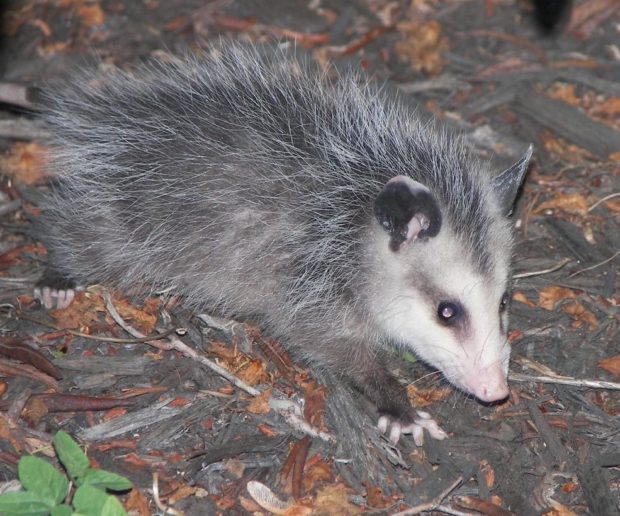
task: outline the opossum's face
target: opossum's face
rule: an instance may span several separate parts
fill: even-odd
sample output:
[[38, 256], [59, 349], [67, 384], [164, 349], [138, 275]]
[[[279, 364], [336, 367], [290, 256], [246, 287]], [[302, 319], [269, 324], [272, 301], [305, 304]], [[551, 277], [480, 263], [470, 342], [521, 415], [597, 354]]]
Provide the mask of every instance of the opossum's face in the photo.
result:
[[531, 150], [524, 158], [485, 187], [493, 190], [493, 195], [483, 197], [488, 204], [480, 208], [487, 215], [486, 246], [492, 250], [484, 264], [476, 256], [476, 247], [462, 235], [458, 235], [433, 194], [423, 185], [403, 176], [396, 177], [387, 183], [375, 202], [375, 215], [382, 229], [377, 229], [374, 237], [378, 250], [375, 256], [378, 273], [372, 292], [375, 315], [386, 333], [395, 341], [413, 350], [418, 357], [441, 370], [450, 382], [486, 402], [500, 400], [508, 395], [507, 377], [510, 348], [507, 341], [509, 268], [511, 239], [509, 225], [503, 217], [511, 212], [516, 191], [526, 170]]
[[418, 242], [423, 249], [408, 248], [393, 252], [388, 250], [380, 253], [384, 272], [374, 294], [377, 302], [377, 316], [386, 331], [394, 341], [412, 350], [418, 357], [442, 371], [447, 379], [456, 386], [486, 402], [503, 399], [508, 395], [507, 376], [510, 348], [507, 342], [508, 274], [508, 256], [502, 256], [497, 261], [493, 274], [483, 276], [468, 262], [458, 242], [445, 227], [436, 237], [425, 242]]

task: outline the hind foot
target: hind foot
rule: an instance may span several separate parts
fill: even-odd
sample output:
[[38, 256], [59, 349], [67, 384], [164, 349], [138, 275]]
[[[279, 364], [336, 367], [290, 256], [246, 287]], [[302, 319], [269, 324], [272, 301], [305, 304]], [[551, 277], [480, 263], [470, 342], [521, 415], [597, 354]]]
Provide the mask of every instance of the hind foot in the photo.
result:
[[50, 310], [53, 309], [64, 309], [68, 307], [74, 299], [76, 291], [72, 288], [66, 289], [58, 289], [46, 286], [42, 287], [36, 287], [34, 290], [34, 297], [38, 299], [46, 309]]
[[385, 415], [380, 417], [377, 426], [382, 433], [386, 433], [389, 428], [389, 439], [393, 444], [397, 444], [402, 434], [412, 434], [416, 446], [422, 446], [424, 442], [424, 428], [435, 439], [442, 440], [448, 437], [447, 433], [432, 419], [429, 413], [422, 411], [416, 411], [418, 417], [415, 418], [412, 423], [405, 424], [400, 421], [392, 419]]

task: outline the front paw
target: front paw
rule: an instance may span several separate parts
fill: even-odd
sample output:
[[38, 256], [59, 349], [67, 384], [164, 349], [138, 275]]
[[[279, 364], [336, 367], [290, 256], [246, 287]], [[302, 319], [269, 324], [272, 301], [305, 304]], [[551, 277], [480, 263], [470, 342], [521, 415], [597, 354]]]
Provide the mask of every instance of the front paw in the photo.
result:
[[416, 411], [416, 417], [413, 418], [413, 422], [403, 423], [402, 421], [393, 419], [391, 417], [384, 415], [380, 417], [377, 426], [382, 433], [386, 433], [389, 429], [389, 439], [393, 444], [397, 444], [402, 434], [412, 434], [414, 441], [417, 446], [422, 446], [424, 441], [424, 428], [434, 439], [442, 440], [448, 437], [447, 433], [432, 419], [429, 413], [422, 411]]

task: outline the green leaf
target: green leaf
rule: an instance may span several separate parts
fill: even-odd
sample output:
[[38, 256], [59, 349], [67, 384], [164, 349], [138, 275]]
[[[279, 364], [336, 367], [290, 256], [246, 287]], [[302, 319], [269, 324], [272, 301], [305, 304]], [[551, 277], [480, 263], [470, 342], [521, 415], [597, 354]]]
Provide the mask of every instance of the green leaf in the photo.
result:
[[71, 506], [64, 504], [63, 505], [59, 505], [53, 508], [52, 513], [51, 511], [51, 516], [71, 516], [74, 514]]
[[84, 485], [79, 487], [75, 493], [73, 500], [73, 504], [77, 513], [84, 516], [128, 516], [121, 503], [115, 497], [108, 495], [101, 490], [89, 485]]
[[76, 442], [64, 431], [58, 431], [53, 438], [53, 442], [55, 449], [60, 461], [66, 469], [72, 479], [76, 480], [78, 485], [90, 464], [87, 457]]
[[127, 512], [125, 510], [123, 506], [118, 499], [113, 496], [108, 496], [103, 508], [101, 516], [127, 516]]
[[25, 456], [20, 459], [18, 466], [18, 475], [21, 483], [25, 490], [37, 493], [43, 499], [49, 502], [51, 506], [57, 505], [63, 501], [67, 495], [69, 484], [68, 480], [62, 473], [47, 462], [37, 457], [31, 456]]
[[53, 506], [49, 501], [42, 498], [36, 492], [23, 491], [18, 492], [11, 492], [0, 495], [0, 514], [4, 516], [48, 516]]
[[416, 355], [408, 351], [406, 351], [402, 353], [402, 357], [405, 362], [414, 363], [418, 361], [418, 359]]
[[97, 488], [87, 485], [82, 485], [75, 492], [73, 500], [73, 504], [75, 511], [86, 516], [101, 516], [105, 504], [109, 496], [103, 491]]
[[103, 489], [107, 489], [113, 491], [125, 491], [131, 489], [133, 486], [131, 482], [126, 478], [115, 473], [114, 473], [99, 469], [95, 469], [89, 468], [86, 472], [82, 479], [82, 485], [89, 485]]

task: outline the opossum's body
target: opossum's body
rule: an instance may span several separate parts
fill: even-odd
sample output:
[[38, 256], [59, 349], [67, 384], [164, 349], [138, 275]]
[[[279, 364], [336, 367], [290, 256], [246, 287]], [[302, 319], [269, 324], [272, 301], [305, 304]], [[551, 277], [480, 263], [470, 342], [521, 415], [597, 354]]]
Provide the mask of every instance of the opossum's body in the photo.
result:
[[[505, 308], [511, 241], [509, 224], [505, 218], [526, 167], [527, 158], [495, 179], [459, 142], [432, 125], [421, 125], [411, 113], [348, 74], [334, 83], [284, 53], [276, 52], [268, 59], [252, 48], [227, 46], [208, 58], [149, 65], [133, 75], [117, 72], [96, 85], [84, 77], [48, 100], [45, 114], [52, 135], [53, 167], [62, 184], [44, 205], [44, 240], [56, 269], [80, 282], [103, 282], [116, 287], [171, 288], [183, 295], [188, 305], [259, 317], [262, 323], [288, 347], [314, 366], [340, 374], [368, 395], [385, 415], [408, 425], [416, 418], [402, 389], [386, 370], [381, 356], [388, 344], [405, 346], [442, 371], [452, 383], [488, 402], [506, 396], [507, 345]], [[399, 424], [391, 435], [398, 439]]]

